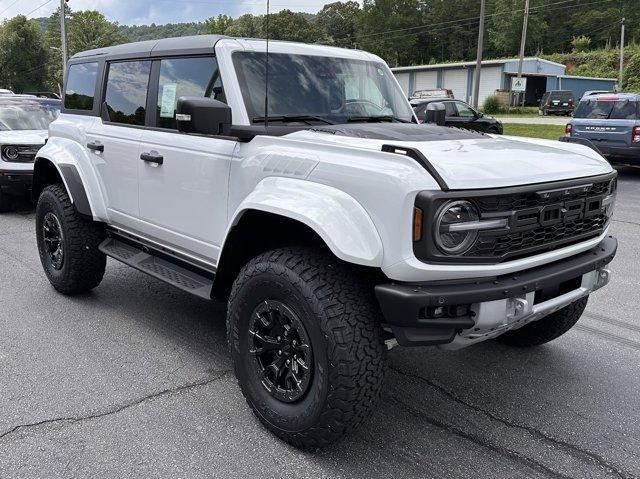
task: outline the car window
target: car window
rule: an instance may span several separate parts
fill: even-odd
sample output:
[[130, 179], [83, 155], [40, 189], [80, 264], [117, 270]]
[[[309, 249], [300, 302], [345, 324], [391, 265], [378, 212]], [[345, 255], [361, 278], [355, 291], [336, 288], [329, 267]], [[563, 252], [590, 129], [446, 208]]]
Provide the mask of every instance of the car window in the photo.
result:
[[638, 102], [634, 101], [619, 101], [614, 103], [614, 106], [609, 116], [610, 119], [638, 119]]
[[422, 105], [415, 108], [415, 113], [419, 120], [424, 121], [426, 116], [426, 105]]
[[475, 117], [475, 112], [467, 105], [461, 102], [457, 102], [455, 103], [458, 115], [459, 116], [465, 118]]
[[458, 112], [453, 102], [443, 102], [445, 107], [445, 116], [448, 117], [456, 117], [458, 116]]
[[196, 58], [188, 58], [166, 59], [161, 61], [156, 116], [156, 126], [163, 128], [177, 129], [177, 123], [175, 119], [177, 100], [183, 96], [193, 96], [213, 98], [222, 102], [226, 102], [216, 59], [212, 57], [200, 57]]
[[69, 66], [65, 91], [64, 105], [66, 109], [75, 110], [82, 110], [89, 111], [93, 109], [95, 89], [97, 76], [98, 63], [84, 63]]
[[146, 61], [131, 61], [115, 63], [111, 63], [109, 67], [105, 97], [109, 119], [113, 122], [134, 125], [145, 125], [145, 119], [147, 91], [151, 62]]

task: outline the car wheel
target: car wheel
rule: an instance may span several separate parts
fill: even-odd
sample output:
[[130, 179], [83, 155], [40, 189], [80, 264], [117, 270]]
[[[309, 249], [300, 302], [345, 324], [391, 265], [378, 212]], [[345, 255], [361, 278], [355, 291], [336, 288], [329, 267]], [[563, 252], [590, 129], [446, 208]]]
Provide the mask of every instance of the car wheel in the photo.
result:
[[0, 188], [0, 213], [5, 213], [10, 211], [11, 207], [11, 197]]
[[530, 323], [518, 329], [506, 333], [496, 338], [497, 341], [511, 346], [520, 347], [526, 347], [537, 346], [553, 340], [564, 334], [572, 328], [580, 318], [586, 308], [588, 297], [587, 296], [539, 320]]
[[492, 134], [500, 134], [500, 132], [497, 128], [493, 127], [492, 127], [487, 130], [487, 133]]
[[380, 313], [372, 288], [355, 278], [353, 271], [330, 256], [299, 248], [287, 248], [265, 253], [250, 261], [242, 270], [234, 283], [228, 305], [227, 327], [229, 344], [238, 382], [249, 406], [265, 427], [284, 440], [299, 448], [317, 448], [330, 444], [356, 428], [372, 413], [380, 395], [385, 366], [386, 349], [381, 336]]
[[88, 291], [99, 285], [105, 272], [106, 256], [99, 251], [98, 247], [105, 237], [105, 227], [83, 218], [77, 213], [63, 185], [55, 184], [45, 188], [40, 195], [36, 209], [36, 230], [38, 250], [42, 265], [50, 282], [56, 290], [64, 294], [75, 294]]

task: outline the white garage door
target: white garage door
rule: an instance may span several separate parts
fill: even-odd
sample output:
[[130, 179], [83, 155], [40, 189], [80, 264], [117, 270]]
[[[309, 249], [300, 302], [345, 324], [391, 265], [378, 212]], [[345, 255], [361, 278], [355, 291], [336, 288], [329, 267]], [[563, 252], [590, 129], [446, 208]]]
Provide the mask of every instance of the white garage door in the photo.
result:
[[452, 90], [455, 98], [460, 100], [467, 101], [467, 70], [444, 70], [443, 87]]
[[405, 95], [409, 96], [412, 92], [409, 92], [409, 73], [395, 73], [395, 75]]
[[500, 67], [494, 67], [488, 68], [486, 67], [481, 69], [481, 73], [479, 93], [479, 100], [478, 104], [481, 108], [486, 98], [495, 92], [496, 90], [501, 88], [502, 70]]
[[437, 72], [433, 71], [425, 71], [421, 72], [417, 72], [415, 78], [415, 90], [433, 89], [437, 87]]

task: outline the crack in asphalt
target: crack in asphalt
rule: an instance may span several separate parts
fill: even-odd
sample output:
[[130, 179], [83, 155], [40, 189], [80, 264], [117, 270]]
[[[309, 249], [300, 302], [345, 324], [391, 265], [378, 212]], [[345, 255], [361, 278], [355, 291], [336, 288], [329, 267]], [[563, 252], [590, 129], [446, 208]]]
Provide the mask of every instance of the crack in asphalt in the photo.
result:
[[623, 220], [612, 219], [611, 221], [621, 223], [638, 226], [640, 226], [640, 223], [631, 221]]
[[135, 399], [124, 404], [114, 406], [106, 410], [88, 415], [84, 416], [72, 416], [47, 419], [32, 423], [16, 425], [12, 428], [0, 433], [0, 441], [21, 430], [57, 423], [66, 423], [73, 424], [104, 417], [119, 413], [125, 410], [139, 405], [157, 398], [163, 396], [175, 394], [187, 390], [208, 385], [229, 376], [230, 370], [224, 370], [222, 371], [216, 371], [216, 376], [201, 380], [166, 389]]
[[[454, 401], [472, 409], [488, 417], [509, 427], [523, 430], [540, 439], [549, 442], [574, 456], [578, 456], [591, 462], [597, 465], [608, 473], [613, 473], [618, 477], [622, 479], [630, 479], [636, 476], [624, 471], [601, 456], [595, 453], [588, 451], [568, 442], [553, 437], [531, 426], [521, 424], [502, 418], [497, 415], [482, 408], [459, 397], [441, 385], [419, 375], [403, 371], [390, 365], [389, 369], [401, 375], [423, 381]], [[540, 466], [545, 467], [544, 465], [540, 464]], [[511, 452], [507, 449], [504, 450]], [[446, 425], [450, 427], [454, 426]]]

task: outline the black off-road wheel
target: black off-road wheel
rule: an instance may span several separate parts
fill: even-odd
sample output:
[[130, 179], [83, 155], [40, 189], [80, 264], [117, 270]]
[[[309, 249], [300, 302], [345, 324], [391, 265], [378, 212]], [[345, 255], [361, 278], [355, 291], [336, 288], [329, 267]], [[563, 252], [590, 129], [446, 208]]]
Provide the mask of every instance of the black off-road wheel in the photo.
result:
[[42, 265], [50, 282], [57, 291], [64, 294], [75, 294], [87, 292], [99, 285], [105, 272], [106, 256], [99, 251], [98, 247], [105, 237], [105, 231], [103, 226], [80, 216], [75, 209], [63, 185], [55, 184], [45, 188], [40, 195], [36, 209], [36, 230], [38, 250]]
[[354, 271], [331, 256], [300, 248], [286, 248], [265, 253], [252, 260], [242, 269], [233, 286], [229, 301], [227, 318], [228, 338], [236, 375], [243, 394], [254, 413], [267, 428], [286, 442], [303, 449], [315, 449], [333, 443], [362, 424], [373, 412], [379, 398], [384, 376], [386, 351], [380, 328], [380, 312], [371, 287], [360, 281]]
[[528, 347], [537, 346], [553, 340], [561, 336], [571, 329], [577, 322], [585, 310], [588, 300], [587, 296], [539, 320], [533, 322], [521, 328], [508, 332], [496, 338], [497, 341], [511, 346], [520, 347]]

